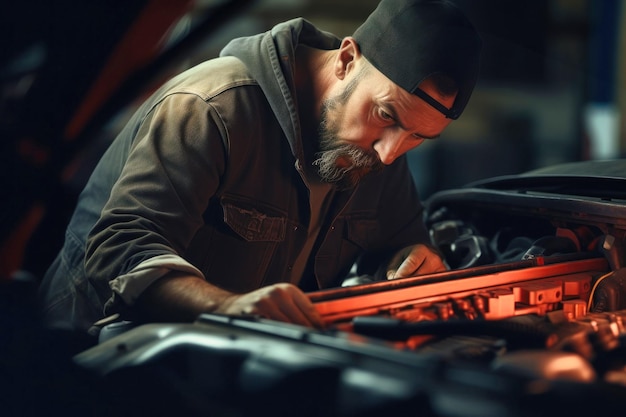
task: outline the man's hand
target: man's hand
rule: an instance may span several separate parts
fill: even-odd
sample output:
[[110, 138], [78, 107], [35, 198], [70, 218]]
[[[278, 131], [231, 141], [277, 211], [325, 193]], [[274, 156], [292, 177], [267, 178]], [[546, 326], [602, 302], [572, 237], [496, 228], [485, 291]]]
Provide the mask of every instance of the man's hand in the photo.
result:
[[447, 269], [441, 258], [432, 250], [427, 246], [422, 244], [419, 244], [402, 249], [394, 256], [388, 266], [386, 275], [388, 279], [405, 278], [410, 276], [421, 275], [445, 271]]
[[238, 315], [243, 314], [258, 315], [270, 319], [318, 328], [323, 328], [323, 320], [308, 297], [297, 287], [288, 283], [278, 283], [243, 294], [238, 294], [228, 297], [216, 311], [221, 313]]
[[323, 321], [310, 299], [297, 287], [288, 283], [280, 283], [261, 288], [251, 292], [242, 294], [236, 294], [217, 287], [200, 277], [173, 272], [153, 283], [145, 290], [136, 302], [135, 308], [146, 319], [152, 321], [193, 321], [202, 313], [216, 313], [238, 315], [246, 314], [257, 315], [270, 319], [319, 328], [323, 328]]

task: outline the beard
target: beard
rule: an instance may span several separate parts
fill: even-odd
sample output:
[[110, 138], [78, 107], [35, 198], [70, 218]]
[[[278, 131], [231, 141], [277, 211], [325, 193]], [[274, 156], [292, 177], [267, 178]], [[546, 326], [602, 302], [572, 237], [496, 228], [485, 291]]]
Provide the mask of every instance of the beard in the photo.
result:
[[318, 173], [322, 181], [335, 184], [340, 189], [354, 188], [363, 177], [371, 172], [376, 172], [381, 170], [383, 166], [375, 152], [367, 152], [360, 148], [354, 145], [340, 142], [338, 138], [330, 131], [324, 130], [324, 136], [321, 140], [320, 145], [321, 150], [317, 154], [317, 159], [313, 160], [313, 165], [317, 166]]
[[333, 110], [338, 116], [356, 86], [357, 79], [354, 79], [339, 96], [326, 100], [322, 106], [321, 118], [319, 132], [320, 144], [313, 165], [317, 166], [318, 173], [322, 181], [333, 184], [340, 189], [347, 189], [355, 187], [365, 175], [382, 170], [384, 166], [373, 149], [368, 151], [350, 143], [341, 140], [338, 134], [339, 128], [339, 123], [328, 116]]

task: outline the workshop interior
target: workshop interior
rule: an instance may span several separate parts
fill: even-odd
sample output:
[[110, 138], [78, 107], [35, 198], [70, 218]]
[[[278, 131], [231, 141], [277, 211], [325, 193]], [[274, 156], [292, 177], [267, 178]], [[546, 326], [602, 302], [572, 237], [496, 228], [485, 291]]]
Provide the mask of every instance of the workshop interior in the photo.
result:
[[425, 205], [425, 220], [432, 242], [444, 256], [448, 271], [391, 281], [377, 281], [367, 276], [347, 276], [342, 286], [308, 294], [329, 327], [321, 331], [254, 317], [233, 317], [205, 314], [188, 324], [114, 322], [103, 328], [95, 341], [76, 334], [49, 332], [40, 323], [35, 294], [37, 285], [62, 244], [64, 231], [78, 196], [100, 156], [143, 99], [174, 74], [213, 57], [232, 38], [266, 31], [279, 21], [300, 16], [339, 36], [348, 36], [377, 5], [377, 0], [146, 0], [125, 2], [29, 0], [2, 6], [0, 64], [1, 193], [0, 244], [0, 406], [12, 415], [54, 415], [311, 416], [374, 416], [385, 414], [446, 417], [568, 415], [615, 415], [626, 410], [626, 126], [626, 8], [620, 0], [453, 0], [469, 15], [484, 41], [479, 81], [464, 114], [436, 141], [428, 142], [407, 154], [414, 179]]

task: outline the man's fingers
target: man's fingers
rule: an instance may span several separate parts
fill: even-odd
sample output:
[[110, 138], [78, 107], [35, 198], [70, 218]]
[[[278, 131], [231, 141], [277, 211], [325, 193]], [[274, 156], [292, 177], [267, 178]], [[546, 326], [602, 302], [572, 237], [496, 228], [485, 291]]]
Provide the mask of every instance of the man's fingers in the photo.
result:
[[402, 263], [396, 272], [395, 278], [404, 278], [416, 274], [426, 259], [420, 252], [413, 251]]
[[[387, 273], [387, 279], [405, 278], [411, 276], [433, 273], [448, 270], [439, 256], [424, 245], [415, 245], [409, 252], [402, 251], [398, 254], [405, 257], [401, 264], [397, 254], [391, 263]], [[396, 269], [393, 265], [399, 265]]]
[[298, 288], [290, 284], [282, 283], [260, 289], [248, 295], [249, 300], [241, 313], [258, 315], [269, 319], [292, 323], [311, 327], [322, 328], [323, 324], [321, 317], [308, 297]]
[[311, 318], [292, 300], [284, 300], [284, 302], [279, 305], [280, 310], [289, 320], [284, 320], [291, 323], [305, 326], [310, 327], [318, 327], [312, 318]]
[[298, 288], [292, 285], [284, 286], [285, 295], [279, 305], [281, 309], [290, 319], [289, 321], [295, 324], [305, 325], [309, 327], [322, 328], [323, 324], [321, 317], [313, 304], [307, 296]]

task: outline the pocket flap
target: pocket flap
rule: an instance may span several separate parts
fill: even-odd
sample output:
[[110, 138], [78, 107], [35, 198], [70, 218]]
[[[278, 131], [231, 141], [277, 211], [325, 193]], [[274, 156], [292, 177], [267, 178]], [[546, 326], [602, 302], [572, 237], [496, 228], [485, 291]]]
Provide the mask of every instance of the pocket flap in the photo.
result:
[[273, 216], [263, 213], [255, 208], [243, 207], [232, 202], [222, 202], [224, 217], [224, 221], [228, 224], [230, 228], [247, 241], [283, 241], [285, 237], [286, 223], [285, 218]]

